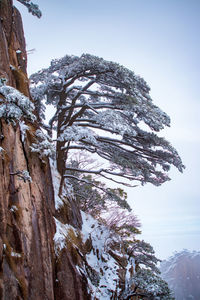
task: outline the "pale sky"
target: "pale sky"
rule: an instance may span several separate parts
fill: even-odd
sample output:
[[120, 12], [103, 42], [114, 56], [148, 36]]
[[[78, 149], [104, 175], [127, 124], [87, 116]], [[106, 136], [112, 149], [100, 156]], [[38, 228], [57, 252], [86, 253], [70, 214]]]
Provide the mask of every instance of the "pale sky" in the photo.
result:
[[28, 66], [29, 74], [49, 65], [51, 59], [61, 57], [67, 54], [81, 55], [83, 53], [90, 53], [119, 63], [127, 67], [144, 78], [151, 88], [151, 95], [155, 103], [171, 117], [171, 128], [166, 130], [161, 134], [167, 138], [179, 152], [187, 168], [183, 175], [173, 169], [171, 173], [172, 180], [161, 187], [156, 187], [149, 185], [128, 190], [128, 197], [133, 209], [140, 219], [142, 223], [143, 238], [151, 243], [156, 251], [156, 255], [162, 259], [172, 254], [173, 251], [185, 248], [192, 250], [200, 250], [200, 182], [199, 178], [200, 162], [200, 101], [199, 97], [200, 63], [200, 0], [111, 0], [62, 0], [58, 1], [48, 0], [37, 1], [44, 15], [40, 20], [28, 14], [22, 5], [15, 3], [22, 13], [27, 46], [27, 50], [36, 49], [33, 53], [28, 56]]

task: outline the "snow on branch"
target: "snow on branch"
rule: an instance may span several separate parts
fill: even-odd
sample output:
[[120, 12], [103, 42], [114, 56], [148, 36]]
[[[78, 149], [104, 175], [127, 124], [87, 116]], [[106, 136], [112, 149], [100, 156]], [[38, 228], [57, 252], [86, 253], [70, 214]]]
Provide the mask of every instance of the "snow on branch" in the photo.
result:
[[45, 157], [54, 157], [55, 155], [55, 146], [51, 138], [48, 136], [42, 131], [38, 129], [35, 134], [35, 136], [36, 142], [31, 144], [30, 148], [32, 152], [40, 153], [39, 154], [41, 159], [43, 159]]
[[19, 180], [23, 180], [24, 182], [29, 181], [27, 182], [32, 182], [32, 179], [28, 171], [27, 170], [19, 171], [18, 169], [18, 171], [11, 173], [10, 174], [10, 175], [15, 176], [15, 175], [17, 176]]
[[25, 118], [29, 121], [33, 122], [37, 119], [36, 118], [33, 112], [35, 107], [28, 97], [25, 96], [13, 87], [5, 85], [0, 85], [0, 118], [4, 118], [7, 122], [12, 122], [14, 123]]
[[[152, 271], [144, 269], [140, 269], [131, 279], [127, 287], [127, 288], [123, 294], [123, 299], [126, 300], [131, 299], [132, 296], [143, 296], [141, 297], [149, 299], [168, 300], [174, 300], [174, 299], [170, 290], [166, 282], [160, 277], [154, 274]], [[135, 288], [131, 290], [131, 286], [134, 284]]]

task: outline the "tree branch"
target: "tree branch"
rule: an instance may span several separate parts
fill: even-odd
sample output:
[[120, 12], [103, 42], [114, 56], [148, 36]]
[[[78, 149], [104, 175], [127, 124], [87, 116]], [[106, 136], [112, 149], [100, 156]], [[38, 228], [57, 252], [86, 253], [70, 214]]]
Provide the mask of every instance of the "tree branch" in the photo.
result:
[[[134, 186], [129, 184], [120, 182], [115, 180], [115, 179], [108, 177], [104, 174], [101, 173], [104, 173], [109, 174], [115, 176], [122, 177], [126, 179], [133, 180], [141, 181], [141, 179], [138, 179], [138, 178], [125, 175], [125, 173], [118, 173], [110, 171], [105, 169], [95, 170], [87, 170], [74, 168], [66, 167], [65, 170], [68, 171], [72, 171], [76, 172], [92, 174], [99, 175], [107, 179], [111, 180], [116, 183], [121, 184], [123, 184], [130, 187], [135, 187], [135, 184]], [[66, 173], [64, 176], [65, 177]]]
[[[95, 81], [96, 80], [92, 80], [88, 82], [77, 94], [73, 99], [72, 97], [71, 109], [70, 107], [68, 115], [62, 125], [63, 126], [65, 126], [69, 124], [72, 119], [70, 118], [73, 118], [72, 115], [75, 108], [74, 106], [76, 102], [77, 99], [81, 96], [82, 92], [88, 89]], [[83, 106], [80, 111], [79, 112], [79, 113], [83, 111], [84, 112], [86, 108], [83, 109]], [[77, 117], [74, 117], [74, 121], [76, 118]], [[77, 118], [79, 115], [78, 113]], [[65, 109], [66, 111], [66, 108]]]

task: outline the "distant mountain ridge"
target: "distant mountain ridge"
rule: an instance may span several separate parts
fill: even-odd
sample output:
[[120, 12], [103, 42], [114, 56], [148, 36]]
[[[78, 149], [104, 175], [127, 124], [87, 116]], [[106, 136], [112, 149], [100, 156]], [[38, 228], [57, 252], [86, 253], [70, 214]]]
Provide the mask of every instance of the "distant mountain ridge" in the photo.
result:
[[169, 286], [174, 293], [176, 300], [200, 300], [200, 251], [189, 251], [185, 249], [180, 252], [175, 252], [173, 256], [171, 256], [168, 260], [164, 260], [161, 264], [160, 270], [162, 274], [162, 278], [168, 282]]

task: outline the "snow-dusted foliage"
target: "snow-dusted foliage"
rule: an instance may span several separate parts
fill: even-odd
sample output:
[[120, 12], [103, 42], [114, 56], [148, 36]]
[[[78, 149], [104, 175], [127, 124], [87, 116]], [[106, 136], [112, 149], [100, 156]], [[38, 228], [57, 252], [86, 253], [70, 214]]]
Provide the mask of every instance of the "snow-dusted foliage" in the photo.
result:
[[130, 243], [129, 244], [127, 251], [130, 255], [134, 257], [135, 259], [136, 264], [137, 264], [151, 270], [152, 271], [157, 274], [159, 274], [160, 273], [158, 268], [157, 267], [157, 263], [161, 261], [155, 257], [155, 252], [152, 246], [148, 243], [143, 240], [135, 240], [134, 242]]
[[128, 257], [128, 261], [134, 259], [135, 266], [131, 274], [129, 271], [130, 267], [127, 265], [126, 287], [123, 293], [123, 299], [126, 300], [131, 299], [132, 296], [138, 296], [150, 299], [165, 300], [172, 300], [174, 299], [170, 290], [167, 283], [159, 275], [159, 270], [157, 264], [160, 260], [155, 257], [155, 252], [150, 244], [140, 240], [135, 239], [132, 235], [132, 239], [129, 238], [123, 239]]
[[31, 0], [16, 0], [18, 1], [23, 4], [23, 5], [27, 7], [28, 11], [34, 16], [37, 16], [39, 19], [42, 15], [42, 14], [40, 10], [38, 5], [31, 2], [29, 1]]
[[47, 135], [41, 130], [37, 129], [35, 133], [35, 138], [36, 142], [31, 144], [30, 148], [32, 152], [36, 152], [39, 153], [41, 159], [45, 157], [54, 157], [55, 155], [55, 146], [51, 138]]
[[62, 134], [58, 137], [58, 141], [63, 141], [68, 142], [72, 141], [76, 142], [80, 141], [84, 139], [85, 142], [91, 143], [95, 145], [95, 142], [97, 145], [96, 137], [95, 139], [95, 134], [91, 129], [87, 128], [80, 128], [79, 126], [73, 125], [71, 126], [66, 128]]
[[[106, 167], [94, 170], [78, 169], [73, 171], [94, 174], [119, 182], [118, 178], [124, 178], [123, 183], [127, 184], [127, 180], [138, 181], [143, 184], [149, 182], [158, 186], [169, 179], [168, 172], [172, 164], [181, 171], [184, 167], [176, 150], [164, 139], [154, 134], [170, 124], [170, 119], [164, 112], [154, 105], [149, 94], [150, 89], [144, 80], [126, 68], [120, 65], [89, 54], [84, 54], [80, 57], [67, 55], [60, 59], [53, 60], [49, 68], [41, 70], [30, 77], [32, 96], [35, 100], [40, 119], [43, 123], [43, 127], [52, 135], [53, 130], [57, 135], [57, 159], [58, 171], [63, 175], [72, 171], [69, 167], [69, 153], [74, 150], [79, 151], [84, 150], [95, 157], [99, 156], [106, 163]], [[47, 125], [44, 121], [44, 102], [48, 105], [54, 105], [56, 111]], [[146, 123], [146, 130], [142, 129]]]
[[5, 85], [0, 85], [0, 118], [4, 118], [7, 122], [12, 122], [14, 123], [25, 118], [26, 119], [33, 122], [36, 118], [34, 114], [33, 115], [34, 108], [34, 104], [30, 101], [28, 97], [25, 96], [13, 87]]
[[131, 279], [128, 283], [126, 289], [123, 294], [123, 298], [124, 300], [131, 299], [132, 296], [140, 296], [145, 298], [154, 300], [173, 300], [174, 298], [166, 282], [159, 276], [153, 273], [152, 271], [144, 269], [140, 269]]

